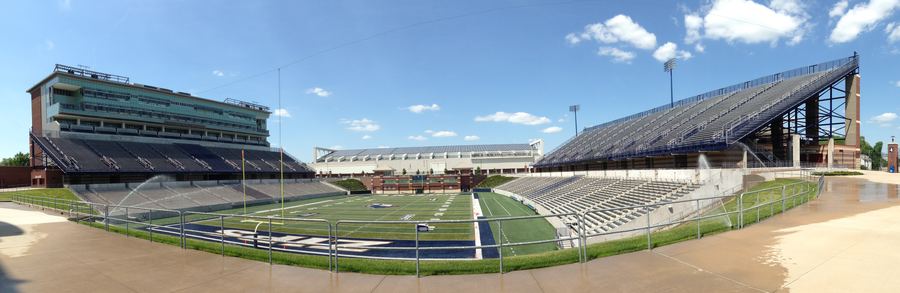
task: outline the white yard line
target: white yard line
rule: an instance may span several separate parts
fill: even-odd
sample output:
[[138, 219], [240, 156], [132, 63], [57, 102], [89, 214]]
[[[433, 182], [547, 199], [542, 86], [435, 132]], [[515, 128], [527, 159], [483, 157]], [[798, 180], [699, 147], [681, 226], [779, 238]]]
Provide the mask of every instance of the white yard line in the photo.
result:
[[[504, 205], [499, 202], [496, 198], [492, 198], [492, 200], [503, 208], [506, 212], [508, 216], [512, 216], [508, 209], [506, 209]], [[502, 237], [505, 238], [507, 243], [511, 242], [505, 232], [501, 228], [500, 231]], [[509, 248], [513, 255], [516, 255], [515, 248], [513, 247], [506, 247]], [[498, 223], [498, 228], [499, 226], [499, 221]]]
[[[405, 208], [413, 204], [417, 203], [427, 197], [423, 196], [422, 198], [412, 201], [405, 205], [374, 220], [372, 221], [379, 221], [399, 211], [403, 211], [404, 209]], [[344, 235], [344, 236], [349, 237], [354, 233], [359, 231], [361, 229], [367, 227], [372, 224], [364, 224], [356, 229]]]
[[[334, 201], [330, 199], [328, 200], [324, 200], [310, 203], [291, 206], [283, 208], [284, 211], [285, 210], [287, 210], [301, 207], [319, 204]], [[279, 207], [279, 208], [272, 209], [253, 212], [250, 213], [250, 215], [264, 213], [282, 210], [283, 209]]]

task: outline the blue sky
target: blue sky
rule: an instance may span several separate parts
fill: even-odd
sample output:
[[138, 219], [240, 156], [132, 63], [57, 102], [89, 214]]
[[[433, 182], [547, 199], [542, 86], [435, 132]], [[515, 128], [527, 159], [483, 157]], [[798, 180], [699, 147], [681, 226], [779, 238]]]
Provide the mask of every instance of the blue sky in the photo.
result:
[[[161, 86], [217, 100], [232, 98], [255, 101], [277, 108], [277, 68], [281, 68], [283, 121], [283, 144], [288, 151], [303, 160], [310, 160], [312, 146], [358, 148], [483, 143], [524, 143], [542, 137], [550, 150], [573, 135], [574, 127], [567, 105], [580, 104], [579, 126], [589, 126], [669, 103], [668, 79], [658, 58], [680, 57], [674, 78], [676, 99], [792, 68], [848, 56], [857, 50], [861, 55], [863, 133], [870, 141], [887, 140], [899, 130], [897, 97], [900, 92], [900, 27], [900, 0], [812, 1], [779, 0], [651, 1], [574, 1], [552, 0], [512, 1], [232, 1], [215, 4], [209, 1], [5, 1], [0, 22], [0, 94], [6, 102], [0, 113], [4, 119], [0, 157], [26, 150], [30, 116], [26, 89], [50, 73], [54, 64], [87, 65], [95, 70], [129, 76], [135, 82]], [[278, 145], [277, 131], [270, 141]]]

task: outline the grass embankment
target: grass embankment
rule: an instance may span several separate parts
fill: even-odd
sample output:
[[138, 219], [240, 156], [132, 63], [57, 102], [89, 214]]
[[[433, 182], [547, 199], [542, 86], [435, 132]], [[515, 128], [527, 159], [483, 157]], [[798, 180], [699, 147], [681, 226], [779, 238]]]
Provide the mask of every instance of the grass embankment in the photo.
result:
[[337, 181], [331, 182], [333, 184], [352, 192], [357, 191], [366, 191], [368, 190], [364, 184], [360, 181], [356, 179], [345, 179]]
[[495, 175], [489, 177], [482, 181], [476, 186], [479, 188], [493, 188], [499, 186], [515, 179], [514, 177], [508, 177], [500, 175]]
[[39, 189], [32, 189], [17, 191], [0, 192], [0, 201], [10, 201], [13, 194], [33, 196], [40, 196], [44, 197], [71, 200], [80, 200], [72, 191], [67, 188], [41, 188]]
[[[699, 221], [699, 232], [697, 222], [691, 221], [672, 228], [651, 233], [649, 247], [657, 247], [738, 228], [738, 201], [735, 197], [720, 204], [721, 208], [706, 212], [708, 217]], [[777, 214], [782, 210], [782, 186], [802, 181], [790, 179], [779, 179], [754, 186], [743, 199], [744, 224], [748, 225]], [[422, 261], [420, 267], [422, 275], [433, 275], [495, 273], [499, 271], [499, 259], [485, 259], [483, 260], [451, 261], [434, 260]], [[504, 257], [504, 272], [538, 268], [578, 262], [578, 252], [574, 249], [566, 249], [533, 254]], [[399, 260], [373, 260], [349, 258], [340, 258], [340, 272], [354, 272], [390, 275], [406, 275], [415, 274], [415, 262]], [[646, 234], [588, 245], [585, 250], [588, 260], [647, 249], [648, 245]], [[272, 253], [272, 263], [322, 269], [328, 269], [328, 257], [277, 252]], [[809, 189], [803, 193], [797, 186], [786, 188], [785, 193], [789, 198], [783, 203], [786, 210], [804, 203], [814, 198], [817, 192], [815, 183], [810, 182], [804, 185]], [[224, 254], [230, 256], [261, 261], [269, 261], [267, 250], [226, 244]], [[222, 247], [220, 243], [186, 239], [187, 248], [214, 253], [222, 253]], [[180, 245], [180, 237], [153, 233], [153, 241], [175, 245]], [[149, 239], [149, 232], [142, 230], [136, 230], [133, 225], [127, 234], [140, 238]], [[126, 228], [119, 226], [110, 226], [111, 231], [124, 234]], [[103, 224], [95, 222], [83, 222], [95, 227], [103, 228]], [[732, 214], [715, 216], [727, 212]]]
[[818, 176], [848, 176], [863, 175], [863, 173], [855, 171], [828, 171], [824, 172], [814, 172], [813, 175]]

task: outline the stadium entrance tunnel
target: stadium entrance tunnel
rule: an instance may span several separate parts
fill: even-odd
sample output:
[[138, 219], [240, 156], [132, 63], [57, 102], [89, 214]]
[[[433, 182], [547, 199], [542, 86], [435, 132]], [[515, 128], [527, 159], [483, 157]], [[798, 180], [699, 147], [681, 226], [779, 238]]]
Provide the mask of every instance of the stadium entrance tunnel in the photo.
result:
[[[184, 237], [202, 240], [220, 242], [224, 238], [225, 244], [256, 248], [268, 251], [270, 243], [273, 251], [325, 256], [329, 254], [328, 244], [329, 240], [327, 236], [321, 236], [290, 234], [277, 232], [259, 231], [255, 232], [250, 230], [227, 228], [223, 231], [220, 227], [191, 223], [185, 223], [184, 228]], [[405, 259], [412, 260], [416, 259], [416, 240], [396, 240], [349, 238], [338, 238], [340, 247], [338, 252], [340, 257], [356, 257], [390, 259]], [[419, 250], [420, 259], [475, 259], [476, 253], [474, 248], [468, 249], [437, 249]], [[475, 246], [475, 241], [463, 240], [420, 240], [418, 244], [420, 248], [458, 247]], [[152, 227], [153, 232], [177, 236], [181, 236], [181, 224]]]

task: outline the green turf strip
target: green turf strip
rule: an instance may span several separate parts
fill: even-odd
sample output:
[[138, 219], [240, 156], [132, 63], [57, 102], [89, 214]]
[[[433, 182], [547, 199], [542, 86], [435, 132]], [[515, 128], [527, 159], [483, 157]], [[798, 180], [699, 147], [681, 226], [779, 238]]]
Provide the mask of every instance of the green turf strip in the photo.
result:
[[[500, 231], [498, 222], [490, 222], [494, 238], [498, 243], [502, 240], [504, 244], [523, 242], [556, 239], [556, 232], [546, 219], [540, 218], [534, 219], [527, 219], [503, 221], [503, 232]], [[495, 193], [479, 193], [480, 202], [484, 215], [489, 218], [512, 217], [537, 215], [534, 211], [523, 204], [511, 198]], [[504, 247], [503, 252], [504, 256], [522, 255], [557, 250], [556, 242], [518, 246]]]

